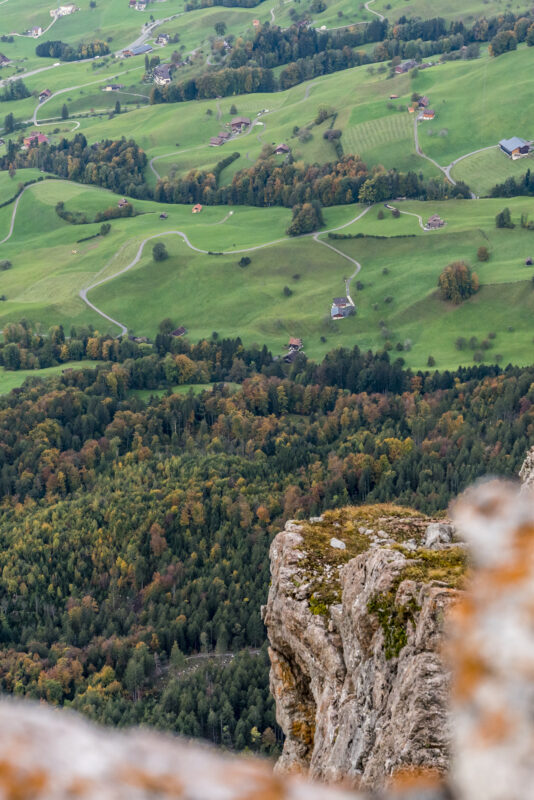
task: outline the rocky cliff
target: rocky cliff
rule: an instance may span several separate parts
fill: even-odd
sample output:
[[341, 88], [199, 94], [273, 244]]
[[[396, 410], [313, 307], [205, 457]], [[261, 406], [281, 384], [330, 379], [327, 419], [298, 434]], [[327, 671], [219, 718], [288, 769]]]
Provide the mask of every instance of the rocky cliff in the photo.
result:
[[276, 701], [278, 720], [286, 735], [284, 750], [276, 768], [281, 772], [308, 771], [313, 778], [329, 781], [349, 778], [354, 785], [377, 788], [387, 783], [389, 777], [406, 770], [429, 769], [442, 773], [448, 768], [450, 735], [447, 717], [450, 678], [440, 653], [445, 612], [459, 597], [466, 569], [465, 545], [456, 542], [452, 525], [400, 507], [379, 505], [338, 510], [307, 522], [289, 522], [270, 547], [272, 580], [267, 604], [263, 611], [271, 647], [271, 688]]

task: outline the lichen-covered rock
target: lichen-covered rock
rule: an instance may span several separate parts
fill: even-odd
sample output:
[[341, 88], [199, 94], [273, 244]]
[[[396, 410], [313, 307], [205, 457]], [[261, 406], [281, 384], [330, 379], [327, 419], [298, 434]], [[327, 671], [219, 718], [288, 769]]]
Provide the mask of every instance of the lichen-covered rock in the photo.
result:
[[[314, 778], [330, 781], [350, 778], [355, 785], [382, 787], [398, 770], [428, 768], [442, 773], [447, 769], [449, 733], [446, 710], [450, 679], [440, 654], [444, 615], [455, 600], [466, 566], [465, 548], [452, 544], [452, 527], [445, 522], [433, 522], [419, 513], [393, 506], [371, 506], [325, 513], [318, 522], [289, 523], [273, 542], [271, 549], [272, 581], [264, 616], [270, 642], [271, 687], [276, 703], [278, 721], [287, 736], [277, 767], [279, 772], [306, 771]], [[346, 544], [345, 550], [335, 550], [329, 546], [334, 532]], [[427, 541], [440, 549], [434, 551], [421, 547]]]

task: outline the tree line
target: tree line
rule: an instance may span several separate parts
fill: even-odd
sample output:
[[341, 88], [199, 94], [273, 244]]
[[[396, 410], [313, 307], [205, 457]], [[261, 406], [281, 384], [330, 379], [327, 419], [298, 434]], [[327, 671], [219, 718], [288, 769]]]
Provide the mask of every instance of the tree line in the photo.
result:
[[277, 205], [291, 208], [297, 205], [317, 201], [323, 206], [350, 204], [357, 202], [374, 203], [401, 196], [417, 199], [470, 198], [470, 191], [466, 184], [459, 182], [454, 187], [442, 178], [427, 179], [413, 172], [403, 173], [392, 170], [373, 173], [358, 156], [345, 155], [339, 161], [323, 164], [304, 165], [289, 160], [281, 164], [273, 158], [265, 158], [235, 173], [229, 185], [219, 186], [214, 173], [193, 169], [183, 177], [158, 179], [153, 198], [159, 202], [178, 203], [202, 203], [208, 205], [220, 204], [266, 206]]
[[6, 102], [19, 100], [31, 96], [31, 93], [21, 79], [18, 79], [7, 83], [0, 95], [0, 102]]
[[49, 58], [60, 59], [67, 62], [93, 58], [97, 56], [109, 55], [110, 51], [108, 44], [102, 41], [95, 41], [87, 43], [80, 43], [77, 45], [70, 45], [58, 40], [43, 42], [37, 45], [35, 51], [37, 56]]
[[[426, 20], [401, 18], [397, 24], [390, 25], [387, 20], [374, 20], [366, 25], [346, 28], [341, 31], [321, 31], [305, 26], [294, 25], [287, 29], [265, 23], [250, 41], [238, 40], [227, 56], [224, 68], [205, 72], [199, 76], [170, 84], [164, 87], [153, 86], [150, 93], [150, 103], [178, 102], [247, 93], [282, 91], [312, 78], [361, 65], [382, 62], [395, 59], [421, 59], [440, 54], [446, 59], [456, 54], [468, 58], [478, 58], [480, 42], [489, 42], [491, 55], [497, 56], [524, 41], [534, 45], [534, 16], [529, 12], [519, 15], [509, 12], [496, 17], [479, 19], [469, 28], [461, 22], [452, 22], [448, 25], [442, 17]], [[373, 51], [354, 49], [370, 42], [379, 42]], [[272, 69], [283, 64], [287, 64], [277, 79]]]
[[489, 193], [491, 197], [534, 196], [534, 175], [529, 167], [523, 176], [517, 178], [512, 176], [506, 179], [503, 183], [494, 185]]
[[68, 180], [100, 186], [131, 197], [148, 198], [153, 194], [145, 182], [144, 171], [147, 165], [147, 158], [144, 152], [133, 140], [124, 138], [113, 140], [107, 139], [89, 146], [84, 135], [78, 132], [71, 141], [62, 137], [57, 144], [45, 144], [29, 147], [26, 151], [20, 150], [15, 141], [9, 140], [6, 153], [0, 159], [0, 170], [34, 167]]

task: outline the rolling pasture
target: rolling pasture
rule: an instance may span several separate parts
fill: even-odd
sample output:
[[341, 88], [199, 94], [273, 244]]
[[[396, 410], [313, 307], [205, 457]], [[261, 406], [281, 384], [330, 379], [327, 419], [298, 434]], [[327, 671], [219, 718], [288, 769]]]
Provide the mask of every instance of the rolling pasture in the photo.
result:
[[[534, 62], [534, 49], [523, 46], [494, 60], [484, 53], [479, 60], [448, 62], [419, 72], [417, 76], [399, 75], [390, 79], [363, 66], [321, 77], [279, 93], [243, 95], [236, 97], [143, 107], [129, 112], [127, 130], [155, 161], [154, 166], [159, 175], [165, 175], [171, 170], [183, 173], [192, 168], [210, 168], [230, 152], [238, 151], [241, 157], [234, 170], [256, 161], [264, 144], [288, 143], [296, 160], [323, 162], [335, 159], [334, 147], [322, 138], [328, 123], [318, 126], [313, 124], [319, 107], [326, 106], [337, 113], [335, 125], [343, 131], [342, 140], [345, 152], [358, 154], [369, 164], [423, 172], [426, 176], [439, 175], [436, 167], [415, 153], [412, 117], [406, 109], [413, 91], [428, 95], [437, 113], [434, 121], [419, 123], [419, 138], [422, 150], [443, 166], [473, 151], [496, 144], [500, 138], [516, 135], [534, 139], [534, 112], [530, 103], [531, 73]], [[230, 109], [234, 103], [239, 113], [261, 123], [219, 148], [210, 147], [208, 142], [231, 118]], [[81, 119], [81, 128], [90, 140], [120, 136], [124, 130], [124, 117]], [[475, 179], [474, 191], [483, 194], [490, 176], [482, 164], [482, 171], [470, 170]], [[495, 160], [500, 178], [517, 172], [517, 166], [504, 157]], [[59, 96], [43, 108], [58, 114], [63, 97]], [[294, 128], [308, 128], [312, 138], [302, 142]], [[457, 166], [453, 174], [461, 178], [469, 163], [468, 158]], [[83, 107], [83, 95], [73, 92], [68, 95], [79, 108]], [[146, 175], [154, 183], [156, 176], [151, 170]], [[390, 102], [390, 94], [398, 94], [398, 99]], [[511, 79], [514, 83], [514, 93], [509, 90]]]
[[398, 20], [401, 16], [412, 17], [419, 17], [426, 19], [438, 16], [443, 17], [448, 20], [461, 20], [465, 23], [472, 24], [477, 18], [495, 16], [509, 11], [515, 13], [529, 9], [532, 5], [526, 0], [440, 0], [439, 7], [434, 0], [375, 0], [370, 7], [385, 16], [392, 21]]
[[[399, 208], [425, 217], [438, 212], [448, 224], [436, 232], [423, 232], [414, 216], [378, 218], [379, 207], [371, 208], [360, 220], [344, 228], [343, 233], [364, 233], [366, 238], [331, 240], [324, 235], [320, 238], [361, 263], [362, 269], [350, 288], [358, 309], [357, 316], [333, 323], [328, 316], [332, 297], [344, 293], [344, 279], [354, 272], [354, 265], [309, 236], [291, 240], [284, 233], [292, 213], [288, 209], [235, 207], [210, 207], [194, 217], [188, 207], [133, 201], [141, 216], [113, 221], [110, 235], [81, 243], [75, 240], [98, 231], [98, 224], [72, 226], [57, 217], [53, 207], [61, 197], [69, 210], [83, 210], [89, 215], [116, 203], [116, 196], [103, 190], [57, 181], [45, 181], [29, 188], [21, 199], [12, 238], [0, 247], [0, 256], [12, 260], [13, 268], [0, 274], [0, 291], [8, 297], [0, 306], [0, 324], [25, 317], [42, 325], [91, 323], [102, 332], [118, 333], [118, 329], [86, 306], [77, 293], [104, 278], [111, 279], [89, 291], [89, 299], [110, 316], [126, 324], [133, 334], [153, 336], [164, 315], [187, 327], [192, 341], [216, 331], [223, 336], [241, 336], [245, 342], [264, 343], [278, 353], [291, 335], [302, 336], [308, 356], [319, 357], [337, 345], [379, 348], [390, 341], [393, 356], [401, 355], [412, 367], [424, 368], [430, 355], [441, 369], [473, 362], [473, 349], [457, 350], [454, 343], [459, 337], [484, 339], [495, 333], [484, 359], [528, 363], [534, 352], [531, 322], [534, 306], [533, 270], [524, 263], [534, 252], [533, 232], [521, 229], [497, 230], [493, 221], [506, 202], [501, 200], [451, 201], [440, 203], [403, 202]], [[479, 293], [459, 307], [441, 301], [435, 288], [441, 269], [456, 258], [471, 262], [483, 285]], [[326, 228], [342, 226], [363, 210], [354, 205], [325, 209]], [[534, 214], [533, 198], [517, 198], [506, 201], [517, 224], [522, 213]], [[160, 263], [152, 260], [153, 241], [164, 241], [170, 257]], [[7, 232], [14, 205], [0, 209], [0, 233]], [[142, 241], [150, 237], [136, 266], [117, 277], [112, 277], [133, 261]], [[492, 257], [484, 264], [476, 263], [476, 252], [481, 243], [488, 247]], [[172, 230], [185, 232], [193, 247], [212, 251], [212, 255], [194, 251]], [[252, 260], [248, 267], [238, 265], [244, 253]], [[158, 218], [162, 208], [169, 216], [165, 221]]]

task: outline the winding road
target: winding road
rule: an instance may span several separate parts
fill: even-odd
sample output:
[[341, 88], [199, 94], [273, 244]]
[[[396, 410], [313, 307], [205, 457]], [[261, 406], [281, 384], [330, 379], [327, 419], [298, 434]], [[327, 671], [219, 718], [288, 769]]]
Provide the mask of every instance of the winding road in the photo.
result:
[[383, 15], [378, 12], [374, 11], [373, 9], [369, 8], [369, 5], [374, 2], [376, 1], [374, 0], [367, 0], [364, 4], [365, 9], [370, 13], [376, 15], [382, 22], [385, 18]]
[[394, 206], [388, 204], [388, 208], [392, 210], [397, 210], [401, 214], [412, 216], [417, 218], [420, 226], [422, 230], [426, 231], [428, 230], [424, 224], [422, 217], [418, 214], [411, 212], [403, 211]]
[[9, 231], [7, 235], [3, 240], [0, 240], [0, 245], [6, 243], [11, 237], [13, 233], [15, 221], [16, 216], [19, 204], [22, 197], [29, 187], [25, 187], [21, 193], [16, 199], [11, 218]]
[[487, 147], [481, 148], [461, 156], [458, 158], [452, 161], [449, 165], [444, 168], [445, 173], [450, 181], [454, 184], [454, 180], [450, 177], [450, 170], [457, 164], [464, 159], [482, 152], [493, 149], [498, 149], [498, 145], [492, 145]]
[[[456, 186], [456, 181], [450, 174], [452, 168], [461, 161], [469, 157], [488, 150], [497, 148], [497, 145], [493, 145], [475, 150], [461, 156], [454, 160], [449, 164], [447, 166], [443, 167], [423, 151], [419, 143], [418, 132], [418, 117], [416, 116], [414, 120], [414, 137], [416, 153], [430, 162], [438, 168], [438, 169], [453, 186]], [[477, 195], [471, 191], [471, 199], [477, 199]], [[410, 213], [408, 212], [400, 212], [403, 213]]]
[[[132, 261], [116, 273], [93, 283], [80, 291], [79, 296], [90, 308], [105, 319], [120, 327], [119, 336], [126, 335], [128, 330], [126, 325], [116, 320], [104, 312], [88, 299], [87, 294], [91, 290], [108, 282], [126, 273], [139, 263], [142, 257], [145, 246], [150, 241], [167, 236], [176, 235], [182, 238], [187, 247], [195, 252], [208, 255], [210, 251], [199, 248], [193, 245], [184, 231], [172, 230], [154, 234], [145, 238], [140, 244], [136, 254]], [[368, 206], [355, 217], [342, 225], [316, 233], [304, 234], [298, 237], [284, 237], [262, 244], [245, 248], [223, 251], [221, 255], [234, 255], [248, 253], [276, 245], [285, 241], [290, 241], [294, 239], [311, 237], [317, 242], [327, 247], [353, 264], [356, 268], [353, 274], [346, 282], [347, 295], [353, 304], [348, 292], [352, 278], [356, 276], [361, 269], [361, 263], [319, 238], [320, 235], [338, 231], [349, 226], [364, 216], [372, 206]], [[222, 220], [218, 224], [223, 223], [230, 214]]]
[[[73, 92], [86, 87], [103, 83], [109, 83], [110, 79], [108, 75], [107, 77], [76, 86], [70, 87], [56, 91], [49, 97], [42, 102], [39, 103], [35, 109], [32, 119], [33, 124], [36, 126], [42, 125], [37, 119], [38, 113], [45, 105], [58, 96], [69, 92]], [[130, 69], [124, 70], [116, 74], [116, 77], [136, 70], [145, 69], [141, 66], [139, 67], [134, 67]]]
[[415, 115], [414, 122], [414, 134], [415, 148], [416, 152], [419, 156], [424, 158], [430, 162], [437, 167], [439, 171], [443, 173], [446, 178], [447, 178], [454, 186], [456, 182], [447, 174], [446, 168], [443, 167], [436, 161], [432, 158], [424, 153], [419, 143], [418, 130], [418, 117], [419, 116]]

